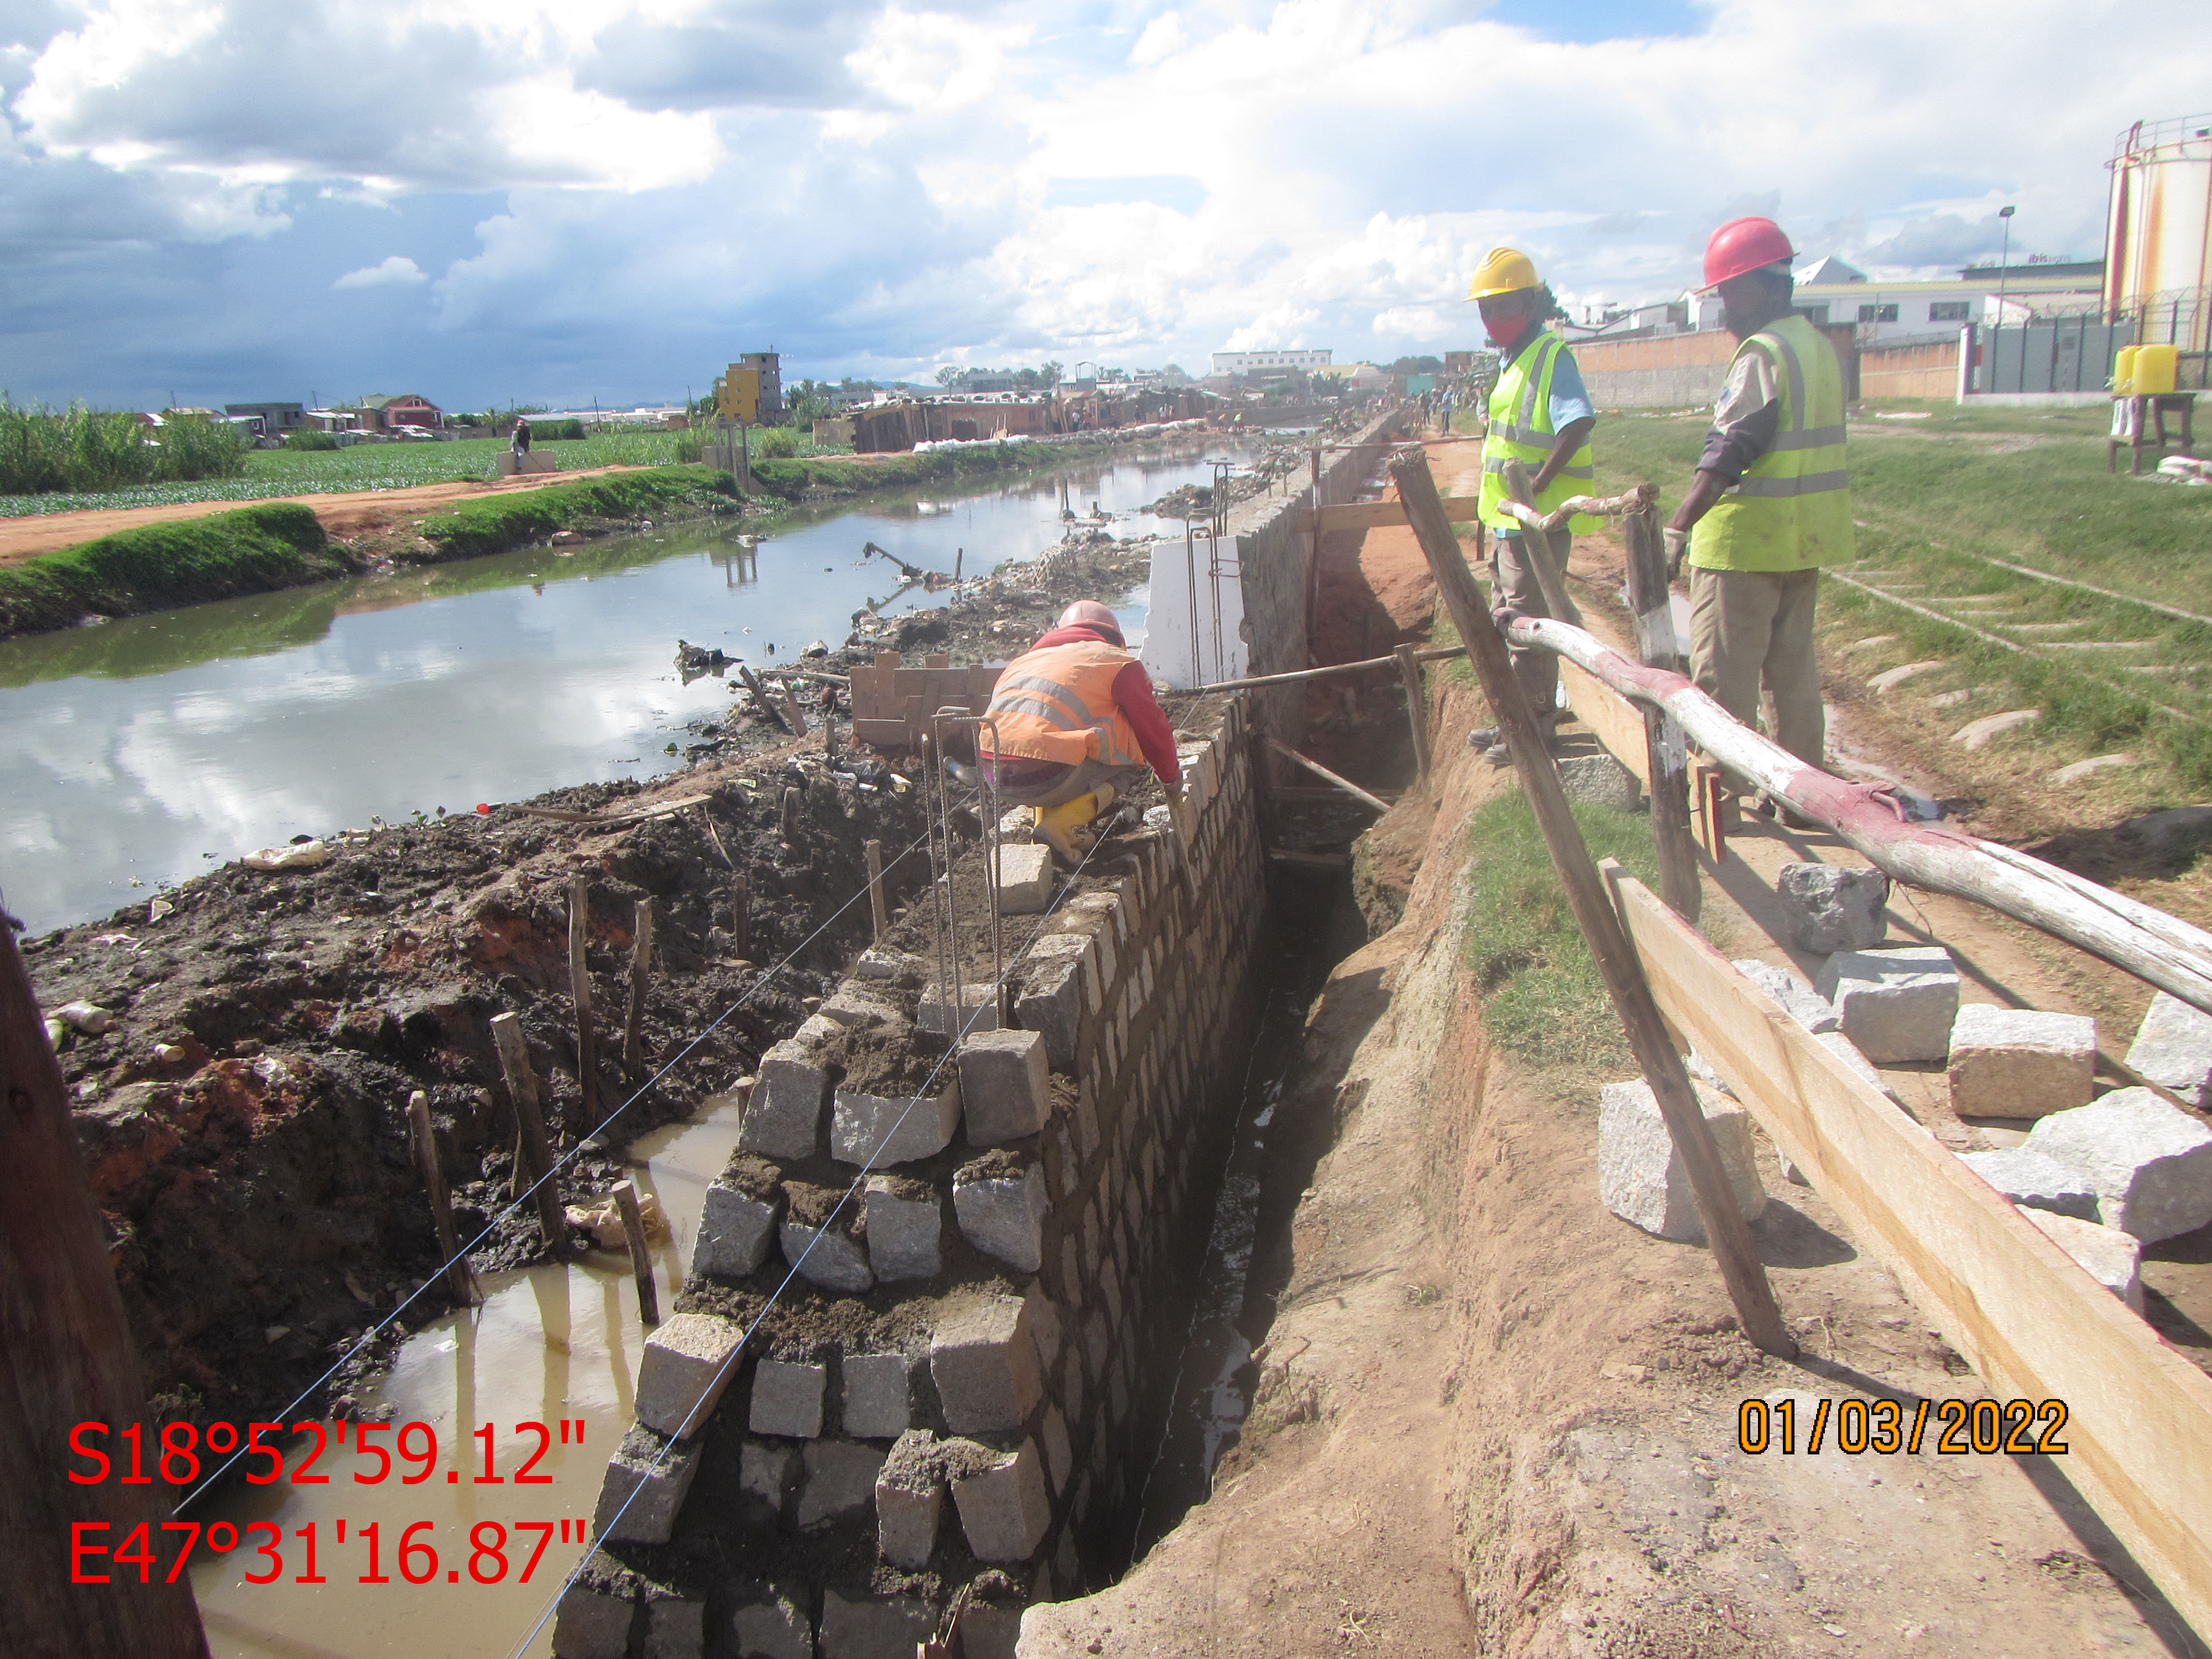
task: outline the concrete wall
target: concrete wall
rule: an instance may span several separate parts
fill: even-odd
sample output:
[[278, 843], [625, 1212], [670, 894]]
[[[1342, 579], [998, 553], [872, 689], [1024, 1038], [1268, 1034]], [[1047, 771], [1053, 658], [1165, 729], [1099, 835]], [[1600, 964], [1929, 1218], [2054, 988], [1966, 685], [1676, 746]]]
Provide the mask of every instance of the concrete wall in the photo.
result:
[[[860, 1048], [927, 1054], [923, 961], [879, 945], [794, 1036], [764, 1055], [736, 1158], [712, 1194], [681, 1315], [650, 1339], [636, 1382], [639, 1426], [609, 1469], [595, 1538], [696, 1401], [711, 1402], [694, 1431], [632, 1510], [645, 1534], [609, 1541], [562, 1604], [556, 1650], [566, 1659], [623, 1659], [634, 1639], [661, 1659], [743, 1650], [844, 1659], [909, 1659], [952, 1596], [975, 1587], [963, 1639], [969, 1659], [1009, 1659], [1024, 1605], [1081, 1593], [1125, 1568], [1139, 1492], [1159, 1436], [1158, 1398], [1179, 1353], [1212, 1193], [1255, 1020], [1265, 870], [1243, 710], [1219, 698], [1186, 714], [1185, 769], [1192, 829], [1186, 842], [1154, 830], [1120, 838], [1045, 916], [1006, 919], [1016, 1031], [973, 1040], [960, 1063], [959, 1124], [942, 1148], [885, 1164], [868, 1182], [861, 1225], [835, 1222], [715, 1395], [702, 1354], [726, 1353], [801, 1254], [801, 1236], [782, 1227], [857, 1172], [834, 1155], [847, 1113], [840, 1085]], [[745, 1272], [748, 1218], [772, 1225]], [[1042, 1129], [1010, 1134], [1036, 1106], [1042, 1084]], [[828, 1285], [831, 1251], [857, 1276]]]
[[1725, 331], [1713, 330], [1639, 340], [1586, 343], [1574, 347], [1575, 358], [1596, 408], [1687, 408], [1710, 406], [1717, 398], [1737, 342]]
[[1859, 355], [1861, 396], [1868, 399], [1897, 398], [1953, 399], [1957, 392], [1960, 344], [1956, 337], [1947, 341], [1863, 350]]
[[[1360, 428], [1347, 442], [1323, 452], [1318, 502], [1312, 485], [1294, 495], [1259, 496], [1238, 504], [1231, 512], [1228, 527], [1242, 593], [1248, 671], [1254, 677], [1308, 668], [1309, 613], [1316, 538], [1309, 526], [1311, 507], [1350, 501], [1379, 468], [1391, 443], [1404, 429], [1408, 410], [1395, 405]], [[1255, 724], [1293, 747], [1303, 739], [1303, 687], [1295, 685], [1256, 691], [1254, 702]], [[1172, 563], [1180, 573], [1180, 550]]]

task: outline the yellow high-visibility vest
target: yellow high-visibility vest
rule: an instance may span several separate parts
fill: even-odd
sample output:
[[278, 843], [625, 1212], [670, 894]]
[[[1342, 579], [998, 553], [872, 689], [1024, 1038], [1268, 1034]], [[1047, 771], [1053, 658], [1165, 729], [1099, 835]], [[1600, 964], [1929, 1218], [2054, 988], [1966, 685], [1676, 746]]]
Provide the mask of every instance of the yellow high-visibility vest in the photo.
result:
[[1146, 764], [1135, 732], [1111, 694], [1114, 681], [1135, 654], [1101, 642], [1069, 642], [1031, 650], [1011, 662], [998, 678], [986, 717], [996, 724], [997, 746], [990, 750], [991, 726], [981, 727], [978, 738], [988, 752], [1073, 764], [1095, 757], [1111, 766]]
[[1794, 313], [1741, 342], [1735, 356], [1757, 350], [1774, 366], [1781, 408], [1777, 441], [1692, 528], [1688, 563], [1715, 570], [1787, 572], [1850, 559], [1855, 542], [1845, 454], [1845, 414], [1841, 368], [1833, 347], [1805, 318]]
[[[1524, 526], [1503, 512], [1505, 468], [1515, 459], [1523, 463], [1533, 477], [1550, 453], [1557, 437], [1549, 407], [1555, 366], [1566, 348], [1557, 337], [1540, 330], [1503, 370], [1488, 401], [1489, 424], [1483, 451], [1484, 472], [1479, 506], [1481, 520], [1493, 531], [1519, 535]], [[1595, 471], [1591, 447], [1585, 442], [1531, 505], [1547, 514], [1572, 496], [1593, 493]], [[1578, 514], [1569, 521], [1570, 531], [1582, 534], [1601, 525], [1601, 519]]]

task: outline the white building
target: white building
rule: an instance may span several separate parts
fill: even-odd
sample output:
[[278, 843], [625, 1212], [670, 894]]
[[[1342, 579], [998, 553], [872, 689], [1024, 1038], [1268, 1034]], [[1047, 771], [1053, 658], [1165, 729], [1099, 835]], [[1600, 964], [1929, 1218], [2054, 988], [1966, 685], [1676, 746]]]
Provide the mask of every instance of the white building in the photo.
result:
[[[2099, 311], [2101, 301], [2102, 261], [1969, 267], [1953, 280], [1891, 281], [1870, 278], [1839, 258], [1830, 255], [1802, 268], [1795, 291], [1795, 305], [1818, 324], [1854, 324], [1862, 347], [1955, 335], [1966, 324], [2014, 325]], [[1686, 295], [1700, 331], [1720, 327], [1720, 302], [1717, 294]]]
[[1234, 375], [1274, 370], [1310, 373], [1330, 367], [1332, 352], [1329, 349], [1251, 351], [1218, 351], [1211, 354], [1212, 373], [1216, 375]]

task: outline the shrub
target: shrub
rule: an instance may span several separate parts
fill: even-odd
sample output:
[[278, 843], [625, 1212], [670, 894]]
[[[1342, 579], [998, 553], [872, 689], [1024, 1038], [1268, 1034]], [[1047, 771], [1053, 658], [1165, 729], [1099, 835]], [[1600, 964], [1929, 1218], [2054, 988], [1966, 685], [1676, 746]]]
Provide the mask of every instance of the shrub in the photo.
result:
[[285, 448], [296, 452], [325, 452], [337, 450], [340, 447], [333, 434], [316, 429], [297, 429], [287, 434], [284, 442]]
[[545, 421], [532, 420], [531, 426], [533, 441], [581, 441], [587, 436], [583, 422], [577, 418]]
[[252, 441], [228, 422], [191, 419], [172, 420], [155, 438], [132, 415], [112, 411], [94, 411], [79, 404], [59, 414], [41, 407], [17, 407], [0, 393], [0, 495], [110, 491], [152, 483], [233, 477], [242, 474]]
[[752, 453], [755, 457], [764, 459], [791, 459], [799, 455], [804, 440], [801, 434], [789, 427], [763, 428], [753, 439]]

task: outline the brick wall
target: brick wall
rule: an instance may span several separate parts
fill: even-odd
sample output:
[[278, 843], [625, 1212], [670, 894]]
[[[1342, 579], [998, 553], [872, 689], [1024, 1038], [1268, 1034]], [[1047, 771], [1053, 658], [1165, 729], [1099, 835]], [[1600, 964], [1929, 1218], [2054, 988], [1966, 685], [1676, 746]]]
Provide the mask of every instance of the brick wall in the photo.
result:
[[1010, 1657], [1023, 1606], [1093, 1589], [1125, 1566], [1138, 1496], [1158, 1433], [1158, 1389], [1177, 1352], [1259, 999], [1255, 963], [1266, 896], [1247, 726], [1240, 704], [1215, 698], [1184, 715], [1188, 841], [1155, 830], [1117, 837], [1042, 917], [1007, 917], [1012, 1029], [975, 1039], [958, 1064], [957, 1129], [940, 1109], [911, 1114], [866, 1183], [860, 1215], [836, 1218], [736, 1364], [721, 1364], [821, 1220], [822, 1195], [853, 1182], [854, 1136], [875, 1121], [842, 1087], [861, 1048], [927, 1054], [936, 995], [920, 956], [879, 946], [795, 1036], [764, 1055], [736, 1158], [710, 1196], [681, 1311], [650, 1338], [636, 1383], [639, 1425], [609, 1468], [595, 1537], [632, 1490], [642, 1494], [562, 1606], [556, 1650], [568, 1659], [623, 1659], [634, 1638], [664, 1659], [714, 1650], [906, 1659], [963, 1587], [975, 1595], [964, 1633], [969, 1659]]

